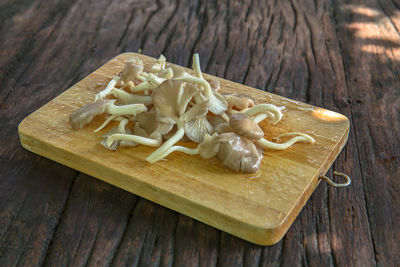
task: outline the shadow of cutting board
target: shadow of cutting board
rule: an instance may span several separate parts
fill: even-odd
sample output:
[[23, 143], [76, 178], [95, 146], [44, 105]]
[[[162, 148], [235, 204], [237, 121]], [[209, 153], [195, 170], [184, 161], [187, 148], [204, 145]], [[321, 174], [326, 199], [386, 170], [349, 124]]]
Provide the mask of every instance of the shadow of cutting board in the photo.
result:
[[100, 133], [92, 133], [105, 119], [99, 116], [86, 127], [77, 131], [72, 130], [68, 122], [69, 116], [73, 111], [85, 104], [92, 102], [96, 93], [103, 89], [110, 79], [121, 71], [125, 60], [133, 55], [141, 58], [147, 68], [155, 59], [140, 54], [126, 53], [116, 57], [72, 87], [24, 119], [20, 124], [18, 129], [22, 146], [28, 150], [85, 173], [210, 225], [256, 244], [269, 245], [276, 243], [282, 238], [318, 184], [319, 176], [327, 171], [347, 141], [349, 126], [349, 120], [343, 115], [229, 81], [220, 78], [222, 92], [238, 92], [245, 93], [253, 97], [257, 103], [270, 103], [285, 107], [282, 121], [275, 126], [262, 124], [267, 140], [282, 133], [296, 131], [307, 133], [315, 138], [316, 144], [299, 143], [284, 151], [267, 150], [259, 172], [255, 174], [236, 173], [225, 168], [216, 159], [206, 160], [198, 156], [191, 156], [178, 152], [171, 154], [166, 160], [151, 164], [144, 160], [155, 149], [143, 146], [127, 148], [119, 148], [117, 152], [105, 150], [99, 143], [103, 135], [111, 126]]

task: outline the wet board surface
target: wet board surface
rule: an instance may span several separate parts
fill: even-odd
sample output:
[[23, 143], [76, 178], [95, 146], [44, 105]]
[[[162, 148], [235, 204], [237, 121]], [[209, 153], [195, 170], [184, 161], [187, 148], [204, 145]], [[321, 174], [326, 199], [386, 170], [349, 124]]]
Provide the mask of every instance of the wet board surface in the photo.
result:
[[[216, 159], [206, 160], [198, 156], [192, 156], [177, 152], [168, 156], [166, 160], [151, 164], [144, 160], [155, 148], [142, 146], [136, 147], [119, 148], [117, 152], [107, 150], [100, 145], [103, 133], [115, 125], [111, 124], [104, 130], [98, 133], [92, 133], [105, 119], [99, 115], [87, 126], [77, 131], [72, 130], [68, 122], [69, 116], [73, 111], [85, 104], [92, 102], [95, 94], [103, 89], [110, 79], [121, 71], [125, 60], [133, 55], [141, 58], [148, 68], [155, 59], [140, 54], [125, 53], [116, 57], [72, 87], [24, 119], [18, 127], [21, 143], [26, 149], [138, 195], [256, 244], [269, 245], [278, 242], [284, 235], [318, 184], [319, 176], [327, 171], [347, 141], [349, 126], [349, 120], [343, 115], [222, 79], [220, 79], [222, 92], [238, 92], [248, 94], [256, 100], [256, 104], [269, 103], [285, 107], [282, 120], [274, 126], [261, 123], [266, 138], [270, 140], [281, 133], [296, 131], [306, 133], [315, 138], [316, 144], [298, 143], [284, 151], [266, 150], [260, 171], [255, 174], [236, 173], [227, 169]], [[194, 143], [181, 143], [192, 147]]]

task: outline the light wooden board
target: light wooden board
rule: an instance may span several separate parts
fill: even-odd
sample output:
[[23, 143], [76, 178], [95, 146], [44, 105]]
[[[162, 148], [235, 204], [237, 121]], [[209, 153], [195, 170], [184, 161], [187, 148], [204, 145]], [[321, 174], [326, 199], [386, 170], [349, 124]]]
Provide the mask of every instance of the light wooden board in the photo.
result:
[[18, 128], [21, 142], [24, 148], [160, 204], [256, 244], [269, 245], [278, 242], [286, 232], [318, 184], [319, 176], [327, 171], [347, 141], [349, 126], [348, 118], [340, 114], [225, 80], [220, 78], [222, 92], [241, 92], [250, 95], [260, 103], [269, 103], [286, 107], [282, 121], [275, 126], [262, 124], [267, 140], [281, 133], [296, 131], [307, 133], [315, 138], [316, 144], [299, 143], [284, 151], [267, 150], [259, 172], [255, 174], [236, 173], [225, 168], [215, 159], [205, 160], [198, 156], [191, 156], [177, 152], [168, 156], [167, 160], [151, 164], [144, 160], [155, 149], [150, 147], [120, 148], [115, 152], [106, 150], [100, 144], [103, 135], [112, 125], [99, 133], [92, 133], [104, 120], [100, 115], [89, 126], [77, 131], [72, 130], [68, 122], [69, 115], [78, 108], [93, 101], [95, 93], [103, 89], [112, 76], [120, 72], [126, 59], [133, 55], [139, 56], [148, 67], [154, 59], [140, 54], [125, 53], [116, 57], [75, 85], [30, 115], [21, 122]]

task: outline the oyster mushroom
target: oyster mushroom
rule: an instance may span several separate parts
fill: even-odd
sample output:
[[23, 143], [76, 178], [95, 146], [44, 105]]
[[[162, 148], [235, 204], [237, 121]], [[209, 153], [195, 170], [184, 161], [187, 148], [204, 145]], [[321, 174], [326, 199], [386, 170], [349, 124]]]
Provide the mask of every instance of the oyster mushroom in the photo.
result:
[[151, 98], [150, 96], [134, 94], [131, 94], [125, 91], [120, 89], [115, 88], [112, 90], [112, 94], [123, 104], [138, 104], [136, 103], [151, 104], [152, 102]]
[[228, 108], [231, 109], [235, 109], [242, 110], [250, 108], [254, 106], [255, 106], [253, 99], [249, 96], [244, 94], [234, 93], [230, 93], [232, 94], [223, 94], [228, 104]]
[[167, 156], [171, 153], [177, 151], [192, 155], [200, 154], [202, 158], [208, 159], [216, 156], [219, 161], [225, 166], [235, 171], [240, 171], [250, 173], [258, 172], [263, 157], [262, 150], [258, 147], [250, 140], [235, 133], [224, 133], [219, 135], [215, 132], [212, 136], [206, 135], [203, 142], [199, 144], [197, 148], [192, 149], [181, 146], [173, 146], [163, 153], [163, 157]]
[[291, 136], [296, 135], [296, 136], [289, 140], [283, 143], [275, 143], [270, 141], [263, 138], [254, 141], [261, 147], [276, 150], [282, 150], [286, 149], [294, 144], [298, 142], [315, 143], [315, 139], [308, 135], [303, 133], [297, 132], [291, 132], [289, 133], [285, 133], [278, 136], [275, 138], [280, 138], [286, 136]]
[[241, 112], [249, 116], [255, 116], [261, 114], [266, 113], [271, 116], [272, 116], [272, 124], [274, 125], [280, 121], [282, 117], [282, 113], [280, 109], [276, 106], [272, 104], [258, 104], [260, 105], [256, 105]]
[[168, 123], [160, 122], [157, 115], [158, 114], [154, 111], [139, 114], [136, 118], [136, 122], [134, 130], [134, 134], [122, 134], [120, 133], [108, 136], [107, 145], [111, 145], [114, 141], [129, 142], [134, 143], [137, 145], [141, 144], [149, 146], [158, 147], [162, 144], [162, 135], [168, 133], [172, 129], [173, 125], [172, 123]]
[[[163, 154], [173, 145], [183, 138], [185, 131], [185, 127], [189, 131], [195, 131], [194, 127], [184, 126], [189, 122], [196, 119], [200, 116], [205, 116], [208, 110], [208, 105], [204, 103], [195, 104], [186, 111], [188, 105], [191, 100], [197, 91], [196, 87], [186, 86], [186, 83], [176, 80], [167, 80], [154, 90], [151, 96], [156, 109], [161, 116], [173, 123], [177, 125], [177, 132], [171, 137], [160, 147], [150, 155], [147, 159], [150, 162], [155, 162], [163, 158]], [[194, 134], [188, 132], [190, 137]]]
[[207, 82], [211, 85], [210, 86], [214, 92], [218, 92], [220, 89], [220, 84], [219, 80], [213, 77], [209, 77], [211, 78], [206, 78]]
[[92, 103], [91, 103], [84, 106], [73, 112], [70, 116], [69, 120], [71, 125], [74, 130], [79, 129], [91, 121], [95, 116], [103, 113], [107, 113], [111, 115], [135, 115], [142, 112], [146, 111], [148, 109], [142, 104], [136, 104], [124, 105], [118, 106], [113, 103], [117, 100], [104, 100]]
[[263, 157], [262, 150], [255, 145], [252, 141], [246, 138], [240, 136], [234, 133], [224, 133], [219, 136], [218, 140], [221, 144], [220, 148], [217, 155], [217, 159], [225, 166], [235, 171], [241, 171], [249, 173], [253, 173], [258, 171], [260, 167], [261, 161]]
[[107, 142], [109, 136], [116, 134], [131, 134], [131, 130], [130, 129], [126, 127], [129, 121], [128, 119], [124, 118], [122, 118], [118, 126], [113, 128], [103, 136], [103, 141], [102, 139], [101, 144], [107, 149], [112, 150], [116, 150], [120, 146], [135, 146], [135, 143], [118, 140], [113, 140], [112, 142], [108, 143]]
[[174, 74], [173, 75], [173, 71], [172, 68], [168, 67], [168, 68], [163, 69], [159, 71], [158, 70], [157, 76], [158, 74], [158, 77], [166, 79], [172, 79]]
[[150, 72], [156, 73], [165, 68], [166, 60], [165, 56], [163, 56], [162, 53], [158, 59], [157, 59], [155, 64], [151, 67]]
[[139, 76], [143, 71], [143, 62], [139, 59], [136, 57], [130, 57], [125, 63], [124, 67], [122, 71], [119, 76], [114, 76], [108, 84], [105, 89], [96, 94], [95, 98], [95, 102], [103, 99], [108, 95], [111, 93], [111, 92], [115, 87], [118, 82], [122, 82], [124, 84], [128, 83], [128, 82], [133, 80]]
[[218, 115], [222, 113], [226, 110], [228, 105], [224, 97], [218, 93], [213, 91], [208, 81], [203, 78], [200, 67], [199, 58], [197, 52], [193, 57], [193, 67], [196, 77], [184, 73], [181, 77], [177, 78], [177, 80], [194, 83], [199, 85], [204, 88], [203, 93], [209, 103], [209, 110], [213, 113]]
[[254, 139], [256, 140], [261, 138], [265, 135], [264, 134], [263, 130], [253, 121], [251, 117], [244, 113], [237, 113], [232, 115], [229, 122], [229, 126], [233, 129], [234, 132], [242, 136], [250, 139]]

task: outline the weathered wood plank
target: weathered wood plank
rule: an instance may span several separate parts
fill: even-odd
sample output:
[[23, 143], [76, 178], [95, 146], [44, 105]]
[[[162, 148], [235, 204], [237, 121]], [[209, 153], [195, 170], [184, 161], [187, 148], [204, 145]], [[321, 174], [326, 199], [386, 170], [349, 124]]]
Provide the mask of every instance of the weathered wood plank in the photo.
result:
[[138, 199], [138, 197], [116, 188], [108, 184], [100, 182], [85, 175], [81, 174], [77, 178], [73, 185], [64, 211], [51, 242], [51, 246], [46, 256], [44, 266], [82, 266], [87, 264], [94, 266], [105, 266], [111, 263], [127, 225], [130, 213]]
[[[134, 263], [141, 265], [183, 265], [191, 263], [209, 267], [234, 262], [248, 266], [307, 265], [389, 265], [396, 260], [400, 232], [398, 228], [399, 182], [399, 151], [398, 39], [399, 20], [395, 2], [385, 1], [251, 1], [226, 1], [210, 2], [162, 1], [157, 2], [137, 1], [52, 1], [43, 6], [37, 1], [11, 1], [2, 1], [0, 15], [1, 25], [13, 27], [8, 31], [0, 30], [0, 45], [8, 50], [0, 59], [0, 174], [0, 226], [2, 237], [0, 241], [0, 263], [34, 265], [42, 263], [58, 220], [62, 217], [49, 250], [49, 260], [65, 259], [72, 261], [68, 251], [56, 249], [68, 242], [79, 243], [79, 235], [72, 235], [67, 239], [60, 234], [74, 224], [64, 218], [73, 218], [80, 209], [73, 210], [70, 203], [102, 203], [102, 196], [97, 194], [91, 199], [81, 191], [83, 187], [94, 193], [98, 187], [106, 188], [112, 204], [122, 200], [117, 189], [91, 182], [81, 182], [71, 187], [76, 173], [66, 168], [23, 151], [18, 144], [16, 126], [22, 118], [121, 51], [136, 51], [140, 47], [147, 55], [156, 56], [162, 52], [174, 63], [188, 65], [193, 51], [200, 51], [203, 68], [209, 73], [289, 97], [339, 111], [352, 118], [353, 126], [347, 147], [333, 168], [351, 174], [354, 184], [348, 189], [337, 190], [320, 185], [282, 242], [272, 247], [257, 247], [144, 200], [131, 204], [131, 209], [120, 209], [121, 225], [126, 225], [126, 231], [108, 240], [113, 246], [100, 254], [94, 246], [95, 259], [112, 259], [113, 264]], [[106, 204], [86, 210], [92, 215], [105, 210]], [[80, 249], [80, 260], [90, 258], [88, 250]], [[67, 200], [70, 188], [75, 199]], [[375, 35], [361, 36], [368, 32]]]
[[[349, 97], [356, 140], [356, 152], [359, 156], [358, 168], [360, 168], [370, 230], [372, 237], [376, 263], [382, 266], [393, 266], [400, 262], [399, 252], [400, 248], [400, 227], [398, 223], [400, 216], [399, 206], [400, 174], [400, 84], [399, 80], [400, 68], [400, 45], [398, 5], [391, 1], [371, 1], [338, 1], [335, 8], [340, 44], [343, 50]], [[354, 211], [349, 209], [350, 216], [355, 216]]]

